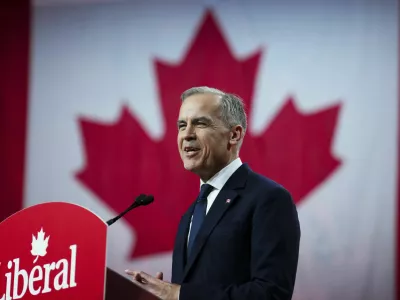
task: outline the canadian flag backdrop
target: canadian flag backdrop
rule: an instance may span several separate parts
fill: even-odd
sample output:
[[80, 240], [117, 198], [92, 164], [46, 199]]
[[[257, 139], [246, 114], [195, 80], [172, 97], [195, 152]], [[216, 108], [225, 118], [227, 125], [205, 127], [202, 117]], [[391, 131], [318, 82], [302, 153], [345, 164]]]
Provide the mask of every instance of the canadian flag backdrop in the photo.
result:
[[2, 218], [21, 208], [44, 202], [59, 201], [77, 203], [92, 210], [106, 220], [125, 209], [139, 193], [153, 194], [156, 198], [152, 205], [134, 210], [109, 228], [108, 245], [108, 265], [121, 274], [127, 268], [141, 269], [152, 274], [163, 270], [166, 280], [170, 279], [172, 247], [179, 220], [198, 192], [199, 178], [183, 170], [176, 146], [176, 120], [180, 104], [180, 93], [193, 86], [206, 85], [235, 93], [243, 97], [248, 113], [249, 128], [240, 157], [255, 170], [283, 184], [292, 193], [298, 209], [302, 232], [300, 255], [294, 300], [345, 300], [396, 299], [398, 196], [398, 120], [399, 10], [397, 0], [177, 1], [37, 1], [30, 6], [27, 1], [20, 0], [11, 5], [4, 5], [0, 39], [7, 42], [1, 44], [0, 61], [4, 67], [0, 72], [0, 138], [4, 143], [0, 150], [2, 166], [0, 172], [2, 194], [0, 200]]

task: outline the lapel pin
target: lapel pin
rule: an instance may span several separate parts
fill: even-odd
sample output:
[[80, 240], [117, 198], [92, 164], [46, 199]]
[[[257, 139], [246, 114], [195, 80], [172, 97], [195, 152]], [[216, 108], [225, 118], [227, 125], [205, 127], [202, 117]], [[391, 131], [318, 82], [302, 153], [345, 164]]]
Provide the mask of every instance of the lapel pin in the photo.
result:
[[227, 199], [226, 202], [228, 205], [231, 201], [231, 199]]

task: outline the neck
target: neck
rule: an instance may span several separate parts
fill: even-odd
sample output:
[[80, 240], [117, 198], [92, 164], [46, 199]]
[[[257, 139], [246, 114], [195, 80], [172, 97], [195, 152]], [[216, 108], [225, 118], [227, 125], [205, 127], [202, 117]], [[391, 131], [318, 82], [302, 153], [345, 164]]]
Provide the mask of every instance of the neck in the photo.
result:
[[203, 182], [207, 182], [209, 180], [216, 174], [221, 171], [221, 170], [227, 166], [239, 156], [235, 155], [234, 155], [226, 162], [222, 164], [218, 165], [216, 165], [213, 169], [202, 172], [199, 176]]

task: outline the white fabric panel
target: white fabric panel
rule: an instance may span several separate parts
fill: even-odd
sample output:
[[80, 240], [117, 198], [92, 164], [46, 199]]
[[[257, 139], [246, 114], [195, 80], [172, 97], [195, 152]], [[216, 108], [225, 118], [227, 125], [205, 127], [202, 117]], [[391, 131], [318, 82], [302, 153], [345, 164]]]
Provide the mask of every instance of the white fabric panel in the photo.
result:
[[[298, 206], [302, 232], [300, 258], [294, 300], [353, 300], [394, 300], [394, 272], [397, 142], [398, 24], [397, 2], [393, 0], [369, 1], [365, 0], [251, 1], [226, 1], [202, 2], [181, 0], [167, 5], [164, 1], [47, 7], [36, 7], [33, 23], [31, 86], [25, 205], [57, 200], [80, 203], [107, 219], [117, 214], [76, 181], [73, 175], [85, 162], [77, 119], [80, 115], [111, 122], [118, 117], [122, 104], [126, 102], [150, 137], [157, 139], [163, 136], [164, 131], [157, 93], [153, 62], [154, 57], [173, 62], [179, 62], [190, 43], [208, 4], [212, 9], [233, 52], [238, 57], [244, 57], [262, 47], [263, 54], [257, 80], [252, 118], [249, 122], [250, 131], [259, 133], [269, 124], [288, 96], [293, 94], [300, 111], [311, 113], [341, 103], [341, 108], [331, 151], [342, 160], [342, 165]], [[136, 243], [135, 233], [123, 219], [110, 228], [108, 255], [109, 265], [122, 273], [127, 268], [143, 269], [152, 275], [161, 270], [169, 280], [171, 267], [171, 253], [158, 253], [136, 260], [128, 260], [129, 248]]]

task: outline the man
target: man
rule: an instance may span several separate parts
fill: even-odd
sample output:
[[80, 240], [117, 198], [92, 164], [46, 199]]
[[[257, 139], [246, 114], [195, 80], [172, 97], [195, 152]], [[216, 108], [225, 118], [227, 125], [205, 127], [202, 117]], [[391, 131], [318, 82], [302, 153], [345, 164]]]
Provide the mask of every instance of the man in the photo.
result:
[[172, 284], [162, 280], [162, 273], [157, 273], [156, 277], [137, 271], [126, 271], [132, 278], [133, 282], [162, 299], [169, 300], [267, 300], [271, 299], [278, 300], [291, 299], [295, 282], [298, 259], [300, 236], [300, 228], [296, 209], [289, 193], [282, 186], [263, 176], [252, 171], [248, 165], [241, 162], [239, 152], [246, 132], [247, 124], [243, 103], [237, 96], [207, 87], [196, 87], [183, 92], [178, 122], [178, 147], [184, 167], [200, 177], [201, 189], [199, 196], [181, 219], [176, 238], [173, 254], [172, 277]]

